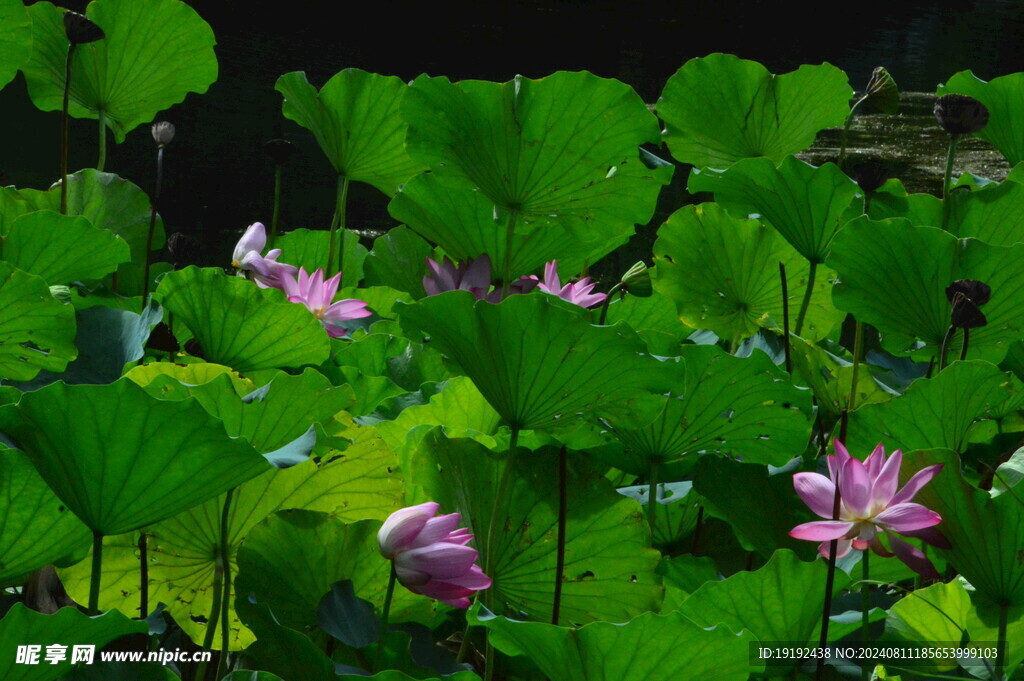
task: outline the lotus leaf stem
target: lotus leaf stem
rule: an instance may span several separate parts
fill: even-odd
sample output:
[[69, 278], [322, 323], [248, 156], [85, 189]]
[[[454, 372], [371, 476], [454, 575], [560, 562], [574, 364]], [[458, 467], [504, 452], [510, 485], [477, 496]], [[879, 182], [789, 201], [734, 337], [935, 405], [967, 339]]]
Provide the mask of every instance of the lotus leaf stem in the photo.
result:
[[565, 560], [566, 529], [567, 517], [567, 450], [564, 445], [560, 449], [558, 463], [559, 510], [556, 555], [556, 565], [552, 614], [552, 624], [557, 626], [559, 622]]
[[148, 584], [149, 580], [148, 573], [148, 547], [147, 534], [143, 532], [139, 536], [138, 546], [140, 554], [140, 617], [145, 618], [149, 615], [148, 604]]
[[95, 530], [94, 535], [90, 585], [88, 609], [91, 614], [96, 614], [99, 612], [98, 603], [101, 579], [103, 544], [103, 535]]
[[[869, 561], [870, 549], [861, 550], [862, 558], [861, 611], [862, 609], [861, 630], [861, 641], [864, 646], [870, 643], [870, 594], [868, 581], [869, 579]], [[872, 668], [866, 661], [861, 667], [861, 675], [862, 681], [870, 681]]]
[[223, 580], [224, 584], [221, 601], [221, 653], [217, 669], [216, 679], [221, 679], [227, 672], [227, 660], [230, 648], [230, 612], [232, 583], [230, 555], [230, 543], [229, 530], [231, 505], [233, 500], [234, 488], [227, 492], [222, 512], [221, 520], [220, 545], [219, 549], [223, 562]]
[[341, 231], [341, 243], [337, 246], [338, 251], [344, 251], [344, 233], [346, 221], [347, 199], [350, 180], [346, 177], [339, 175], [335, 211], [331, 224], [330, 231], [327, 268], [324, 276], [331, 276], [342, 267], [343, 258], [340, 254], [336, 261], [336, 241], [337, 231]]
[[67, 215], [68, 173], [69, 120], [69, 104], [73, 57], [77, 46], [77, 43], [70, 43], [66, 57], [61, 126], [60, 165], [61, 184], [60, 207], [60, 214]]
[[840, 152], [837, 163], [840, 169], [843, 169], [847, 150], [848, 134], [855, 112], [859, 105], [870, 96], [866, 93], [852, 105], [846, 118], [842, 134]]
[[795, 325], [795, 335], [800, 336], [802, 332], [804, 322], [809, 306], [812, 295], [816, 277], [817, 261], [810, 261], [807, 285]]
[[371, 675], [377, 674], [380, 670], [380, 666], [383, 650], [385, 646], [387, 636], [390, 610], [395, 586], [397, 579], [397, 574], [393, 560], [391, 564], [389, 581], [383, 606], [381, 621], [381, 629], [372, 667], [371, 671]]
[[787, 372], [792, 373], [792, 368], [790, 338], [789, 307], [788, 290], [788, 282], [784, 263], [779, 262], [779, 269], [782, 294], [783, 316], [784, 345], [785, 367]]
[[98, 132], [99, 136], [98, 153], [98, 157], [96, 169], [102, 172], [104, 169], [107, 155], [106, 136], [106, 119], [105, 112], [101, 109], [98, 113], [98, 118], [99, 128]]
[[951, 136], [948, 148], [946, 164], [943, 179], [942, 222], [941, 226], [944, 231], [948, 231], [948, 227], [951, 211], [951, 202], [950, 200], [952, 173], [955, 156], [959, 140], [958, 136]]
[[[504, 514], [512, 479], [516, 453], [518, 445], [519, 429], [518, 425], [512, 425], [511, 429], [510, 442], [491, 513], [486, 535], [486, 547], [484, 573], [494, 581], [495, 576], [494, 571], [496, 554], [495, 545], [499, 520]], [[485, 658], [486, 664], [484, 681], [491, 681], [494, 673], [494, 648], [487, 635]], [[486, 604], [491, 611], [495, 613], [494, 600], [494, 584], [486, 593]]]

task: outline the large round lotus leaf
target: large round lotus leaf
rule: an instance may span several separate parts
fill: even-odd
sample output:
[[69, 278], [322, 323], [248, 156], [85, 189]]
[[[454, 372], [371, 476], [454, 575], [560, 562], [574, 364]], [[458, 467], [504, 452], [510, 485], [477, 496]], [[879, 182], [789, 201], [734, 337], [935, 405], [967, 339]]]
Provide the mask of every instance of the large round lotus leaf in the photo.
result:
[[[1024, 242], [1024, 185], [1010, 181], [991, 185], [971, 191], [957, 191], [952, 194], [951, 214], [949, 220], [949, 231], [960, 238], [970, 237], [994, 246], [1008, 246]], [[940, 226], [940, 223], [914, 223]]]
[[0, 26], [4, 27], [0, 35], [0, 89], [7, 85], [14, 77], [17, 71], [30, 56], [32, 49], [32, 22], [22, 0], [0, 0]]
[[108, 536], [127, 532], [171, 516], [211, 498], [265, 471], [268, 465], [245, 441], [229, 438], [220, 421], [209, 415], [196, 401], [168, 402], [153, 398], [131, 381], [122, 380], [105, 386], [54, 384], [24, 395], [18, 404], [0, 408], [0, 428], [19, 443], [51, 488], [91, 530]]
[[[482, 568], [489, 550], [493, 552], [490, 596], [498, 610], [525, 613], [535, 620], [550, 621], [554, 586], [558, 521], [557, 455], [551, 449], [533, 453], [522, 448], [515, 457], [505, 516], [499, 516], [494, 547], [488, 545], [489, 525], [504, 463], [476, 440], [449, 440], [438, 427], [425, 437], [418, 451], [407, 454], [402, 464], [413, 484], [423, 489], [423, 500], [437, 501], [444, 512], [459, 511], [475, 536], [473, 546], [480, 551]], [[647, 524], [639, 504], [616, 493], [608, 480], [571, 470], [567, 484], [566, 552], [560, 617], [563, 622], [583, 623], [598, 620], [621, 622], [646, 611], [657, 609], [662, 595], [655, 571], [660, 555], [649, 547]]]
[[[312, 273], [319, 268], [327, 268], [331, 233], [327, 230], [310, 230], [302, 228], [280, 235], [274, 241], [274, 247], [282, 249], [281, 262], [304, 268], [307, 272]], [[356, 286], [363, 277], [363, 263], [369, 251], [359, 243], [359, 237], [355, 232], [345, 229], [336, 235], [336, 239], [341, 239], [341, 256], [342, 286]]]
[[[923, 225], [940, 226], [942, 218], [942, 199], [931, 194], [921, 193], [909, 194], [899, 178], [891, 178], [877, 190], [872, 193], [868, 213], [869, 217], [875, 220], [882, 220], [895, 217], [908, 219], [912, 224]], [[954, 208], [959, 199], [960, 192], [954, 192]]]
[[[930, 641], [961, 641], [966, 630], [971, 602], [970, 597], [959, 580], [954, 580], [948, 583], [939, 583], [910, 592], [894, 604], [890, 610], [885, 623], [885, 633], [899, 640], [927, 645]], [[957, 667], [956, 660], [934, 660], [934, 671], [949, 672]], [[985, 640], [972, 636], [973, 641]]]
[[[371, 429], [363, 429], [346, 450], [330, 452], [331, 463], [317, 467], [311, 460], [287, 469], [272, 469], [236, 488], [229, 517], [229, 552], [234, 562], [237, 549], [256, 525], [278, 510], [297, 508], [331, 513], [349, 523], [365, 518], [383, 519], [402, 505], [403, 489], [394, 454]], [[176, 621], [195, 642], [202, 642], [212, 607], [212, 589], [220, 539], [221, 518], [225, 498], [224, 494], [144, 529], [148, 537], [150, 603], [163, 602]], [[139, 567], [136, 535], [128, 534], [104, 539], [103, 570], [99, 601], [102, 608], [116, 608], [126, 613], [139, 611]], [[84, 561], [60, 572], [62, 580], [71, 595], [83, 603], [89, 592], [89, 561]], [[231, 649], [240, 649], [253, 642], [253, 634], [230, 612]], [[214, 646], [219, 647], [221, 638], [217, 635]]]
[[986, 81], [982, 80], [968, 70], [956, 74], [938, 88], [937, 95], [943, 95], [953, 93], [967, 95], [976, 99], [983, 103], [989, 111], [989, 120], [987, 125], [974, 135], [989, 142], [1004, 155], [1012, 167], [1024, 160], [1024, 126], [1022, 106], [1021, 102], [1024, 97], [1024, 73], [1016, 73]]
[[332, 361], [339, 366], [355, 367], [368, 376], [386, 376], [399, 386], [410, 392], [415, 392], [426, 382], [439, 383], [452, 377], [453, 373], [444, 362], [440, 352], [426, 344], [416, 343], [404, 337], [385, 333], [372, 333], [344, 345], [338, 344], [333, 347]]
[[[215, 41], [212, 30], [191, 7], [179, 0], [95, 0], [86, 7], [86, 16], [102, 28], [107, 36], [102, 40], [78, 46], [73, 59], [69, 113], [78, 118], [98, 118], [102, 112], [118, 143], [136, 126], [149, 122], [160, 112], [182, 101], [189, 92], [204, 93], [217, 78], [218, 68], [213, 48]], [[45, 1], [29, 7], [33, 22], [33, 55], [24, 70], [32, 102], [43, 111], [61, 111], [65, 79], [65, 65], [68, 43], [63, 22], [63, 10]]]
[[260, 289], [255, 283], [239, 277], [227, 277], [220, 269], [191, 267], [170, 273], [163, 278], [155, 294], [157, 300], [191, 331], [206, 360], [229, 366], [242, 373], [262, 369], [319, 364], [328, 358], [330, 350], [329, 337], [319, 322], [304, 305], [288, 302], [277, 289]]
[[[991, 246], [973, 239], [961, 240], [937, 228], [913, 226], [905, 219], [873, 221], [863, 217], [849, 222], [836, 237], [827, 264], [838, 272], [840, 280], [833, 291], [836, 306], [881, 330], [885, 347], [893, 353], [906, 353], [918, 338], [928, 346], [919, 352], [925, 358], [936, 355], [951, 322], [951, 307], [944, 290], [954, 281], [964, 279], [980, 280], [992, 288], [991, 300], [980, 308], [989, 322], [986, 326], [970, 330], [968, 357], [998, 362], [1004, 357], [1011, 343], [1024, 334], [1024, 245], [1003, 247]], [[949, 361], [959, 356], [963, 334], [958, 330], [949, 346]]]
[[[105, 173], [92, 169], [85, 169], [68, 176], [68, 215], [86, 217], [94, 227], [111, 231], [128, 243], [131, 253], [131, 261], [121, 264], [117, 270], [118, 282], [117, 291], [123, 295], [140, 295], [144, 273], [146, 244], [151, 216], [151, 204], [148, 196], [136, 185], [111, 173]], [[0, 188], [0, 233], [7, 233], [13, 220], [26, 213], [39, 210], [59, 211], [60, 189], [58, 184], [45, 191], [26, 189]], [[164, 230], [162, 220], [158, 214], [151, 248], [158, 249], [164, 245]]]
[[[658, 290], [654, 290], [650, 296], [642, 297], [627, 295], [612, 302], [608, 308], [607, 323], [612, 324], [622, 321], [635, 330], [646, 342], [651, 353], [660, 356], [677, 356], [680, 342], [695, 330], [681, 322], [677, 313], [675, 303]], [[651, 268], [649, 272], [653, 280], [657, 278], [657, 268]]]
[[376, 239], [364, 263], [366, 286], [386, 285], [398, 290], [408, 292], [415, 298], [423, 297], [425, 293], [422, 284], [422, 278], [426, 272], [425, 259], [433, 254], [433, 249], [428, 243], [412, 230], [404, 226], [397, 226]]
[[963, 452], [968, 448], [971, 425], [1011, 397], [1010, 377], [992, 364], [982, 361], [957, 361], [930, 379], [919, 379], [910, 385], [902, 399], [891, 400], [880, 404], [865, 405], [850, 414], [847, 447], [862, 459], [881, 441], [890, 450], [943, 448]]
[[406, 124], [400, 114], [400, 106], [407, 89], [406, 85], [399, 77], [374, 74], [348, 67], [331, 78], [319, 92], [308, 81], [304, 72], [287, 73], [278, 79], [275, 88], [284, 96], [283, 115], [312, 132], [339, 176], [373, 185], [389, 196], [393, 195], [403, 183], [421, 171], [424, 166], [410, 157], [405, 148]]
[[74, 309], [57, 301], [41, 278], [17, 269], [5, 262], [0, 262], [0, 377], [17, 381], [29, 381], [43, 369], [56, 373], [62, 372], [78, 354], [74, 343], [76, 327]]
[[724, 168], [743, 158], [765, 156], [777, 162], [810, 146], [819, 130], [844, 125], [853, 92], [843, 71], [827, 63], [815, 66], [805, 65], [793, 72], [779, 76], [771, 74], [761, 64], [728, 54], [715, 53], [702, 58], [691, 59], [668, 80], [657, 105], [658, 114], [665, 123], [665, 137], [672, 155], [679, 161], [701, 167]]
[[[331, 584], [350, 579], [356, 595], [378, 607], [382, 606], [390, 572], [390, 562], [381, 556], [377, 539], [380, 523], [371, 519], [347, 524], [332, 515], [304, 510], [282, 511], [271, 516], [255, 527], [238, 552], [239, 573], [236, 582], [238, 599], [254, 594], [259, 602], [269, 605], [276, 618], [282, 625], [307, 633], [317, 630], [317, 609], [322, 598], [331, 591]], [[429, 620], [433, 604], [431, 600], [398, 586], [395, 590], [390, 616], [392, 622]]]
[[[64, 677], [71, 669], [70, 661], [76, 646], [87, 646], [93, 649], [94, 658], [97, 663], [100, 657], [98, 651], [111, 641], [129, 634], [146, 634], [149, 626], [143, 621], [134, 621], [119, 612], [109, 612], [96, 617], [91, 617], [72, 607], [62, 608], [52, 615], [47, 615], [28, 609], [21, 603], [15, 603], [0, 621], [0, 677], [7, 681], [52, 681]], [[37, 664], [17, 663], [18, 647], [30, 644], [41, 646]], [[67, 646], [67, 661], [52, 664], [45, 661], [46, 647], [57, 643]]]
[[523, 429], [550, 426], [555, 418], [615, 404], [654, 392], [665, 392], [673, 386], [675, 375], [671, 365], [647, 356], [644, 342], [627, 326], [598, 327], [587, 322], [580, 311], [547, 294], [513, 295], [498, 305], [476, 300], [468, 291], [454, 291], [423, 299], [415, 304], [399, 307], [402, 326], [409, 333], [427, 335], [431, 344], [457, 362], [508, 424]]
[[86, 526], [63, 505], [46, 484], [23, 453], [15, 450], [0, 451], [0, 515], [4, 520], [0, 527], [0, 584], [12, 583], [18, 577], [49, 564], [63, 562], [84, 554], [91, 541], [91, 534]]
[[[490, 201], [500, 226], [525, 234], [543, 227], [561, 233], [564, 229], [582, 241], [618, 240], [633, 233], [633, 225], [647, 223], [652, 217], [660, 187], [670, 179], [663, 166], [649, 169], [641, 159], [638, 146], [659, 141], [657, 121], [640, 98], [628, 85], [585, 72], [559, 72], [535, 81], [519, 76], [508, 82], [465, 81], [454, 84], [446, 78], [421, 76], [413, 82], [401, 109], [409, 125], [407, 144], [410, 154], [443, 179], [481, 193]], [[495, 262], [498, 273], [504, 273], [504, 264]]]
[[119, 264], [130, 261], [131, 257], [128, 243], [112, 232], [94, 227], [87, 218], [66, 216], [54, 211], [44, 210], [26, 214], [14, 220], [3, 237], [2, 255], [4, 260], [23, 270], [41, 277], [50, 285], [69, 284], [76, 281], [98, 279], [116, 270]]
[[802, 255], [811, 262], [820, 263], [824, 261], [832, 238], [847, 221], [863, 213], [863, 196], [857, 184], [830, 162], [818, 168], [792, 157], [788, 157], [779, 165], [766, 158], [744, 159], [725, 171], [694, 169], [687, 186], [690, 192], [713, 192], [717, 203], [725, 208], [734, 216], [742, 218], [755, 214], [772, 226]]
[[944, 520], [935, 528], [946, 536], [952, 548], [941, 552], [943, 556], [975, 589], [980, 617], [985, 624], [993, 626], [997, 623], [999, 604], [1015, 607], [1024, 606], [1024, 564], [1019, 555], [1024, 542], [1024, 507], [1018, 495], [1004, 494], [993, 497], [965, 481], [960, 471], [959, 457], [949, 452], [933, 451], [906, 453], [901, 471], [901, 483], [905, 483], [914, 472], [930, 464], [944, 463], [943, 471], [913, 497], [915, 501], [939, 513]]
[[524, 622], [489, 615], [470, 618], [489, 630], [489, 639], [497, 649], [506, 654], [527, 656], [536, 663], [547, 677], [561, 681], [695, 681], [699, 679], [714, 679], [718, 681], [745, 681], [757, 667], [749, 663], [748, 648], [757, 641], [747, 632], [737, 635], [722, 626], [706, 630], [678, 612], [663, 616], [646, 612], [626, 623], [596, 622], [574, 629], [536, 622]]
[[[597, 235], [591, 241], [589, 235], [582, 235], [557, 228], [530, 231], [526, 234], [515, 232], [509, 234], [501, 214], [495, 213], [493, 200], [486, 195], [457, 183], [447, 183], [434, 173], [425, 173], [411, 180], [392, 200], [388, 208], [391, 215], [442, 248], [447, 255], [459, 262], [487, 254], [494, 268], [502, 268], [507, 252], [511, 252], [511, 271], [514, 276], [532, 273], [549, 261], [557, 260], [562, 271], [575, 273], [588, 263], [593, 263], [624, 243], [632, 233], [632, 228]], [[424, 270], [421, 258], [415, 266]], [[495, 269], [494, 278], [500, 277], [501, 272]], [[511, 250], [507, 247], [511, 238]]]
[[615, 466], [637, 475], [647, 475], [652, 462], [665, 463], [675, 461], [687, 454], [714, 452], [734, 454], [746, 461], [782, 466], [807, 444], [812, 424], [807, 415], [811, 411], [810, 394], [789, 383], [784, 372], [773, 364], [766, 354], [758, 352], [747, 358], [732, 357], [716, 346], [690, 345], [681, 348], [685, 371], [685, 382], [664, 399], [661, 413], [654, 422], [641, 428], [633, 428], [631, 420], [609, 419], [614, 435], [627, 446]]
[[[809, 271], [808, 262], [774, 230], [753, 220], [733, 218], [717, 204], [708, 203], [697, 206], [687, 206], [675, 212], [660, 229], [653, 250], [657, 265], [654, 281], [657, 290], [675, 302], [681, 320], [690, 327], [712, 330], [721, 337], [737, 342], [755, 334], [762, 328], [782, 329], [784, 325], [782, 288], [778, 263], [786, 264], [791, 329], [796, 332], [795, 325], [805, 292]], [[800, 336], [814, 339], [824, 338], [843, 317], [832, 304], [829, 272], [819, 267]]]
[[[790, 338], [794, 382], [798, 385], [810, 387], [818, 407], [827, 418], [826, 423], [833, 423], [848, 406], [854, 377], [853, 363], [850, 359], [834, 355], [820, 346], [800, 338]], [[856, 407], [889, 401], [894, 395], [873, 377], [871, 372], [862, 364], [857, 373]]]

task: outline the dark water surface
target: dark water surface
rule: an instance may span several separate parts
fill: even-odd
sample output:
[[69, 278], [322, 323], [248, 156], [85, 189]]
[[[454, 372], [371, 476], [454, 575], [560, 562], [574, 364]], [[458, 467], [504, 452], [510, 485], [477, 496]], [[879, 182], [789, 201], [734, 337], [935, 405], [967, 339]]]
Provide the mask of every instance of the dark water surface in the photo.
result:
[[[969, 68], [984, 79], [1024, 70], [1024, 0], [991, 0], [951, 3], [909, 1], [821, 3], [819, 12], [780, 8], [790, 3], [732, 0], [705, 2], [540, 1], [478, 2], [343, 2], [339, 0], [291, 0], [265, 4], [233, 0], [205, 0], [189, 3], [211, 24], [218, 39], [219, 78], [206, 95], [189, 95], [185, 102], [159, 116], [176, 124], [179, 134], [167, 151], [163, 213], [169, 230], [189, 233], [203, 241], [210, 265], [224, 260], [242, 227], [256, 220], [269, 222], [272, 202], [272, 167], [261, 151], [264, 140], [284, 136], [299, 148], [285, 175], [282, 226], [323, 228], [331, 218], [335, 177], [311, 135], [281, 116], [281, 96], [272, 89], [278, 75], [302, 69], [318, 87], [340, 69], [351, 66], [410, 79], [421, 73], [504, 81], [519, 73], [535, 78], [562, 69], [585, 69], [629, 83], [650, 103], [656, 100], [665, 81], [688, 59], [719, 50], [759, 61], [778, 74], [808, 63], [831, 62], [848, 72], [853, 88], [862, 89], [875, 65], [885, 65], [905, 92], [903, 112], [897, 117], [861, 116], [851, 138], [854, 153], [889, 158], [914, 191], [935, 190], [946, 146], [930, 116], [931, 91], [955, 72]], [[0, 93], [0, 167], [12, 185], [43, 188], [56, 176], [59, 114], [37, 112], [30, 102], [21, 76]], [[155, 149], [146, 125], [133, 131], [123, 145], [109, 145], [107, 169], [151, 189]], [[356, 184], [350, 195], [349, 226], [383, 231], [394, 224], [386, 212], [387, 199], [373, 188]], [[71, 169], [95, 165], [96, 122], [73, 119]], [[998, 155], [973, 140], [964, 159], [971, 171], [999, 179], [1006, 173]], [[672, 187], [666, 188], [661, 214], [685, 202], [685, 169], [680, 168]], [[838, 135], [827, 131], [805, 158], [818, 163], [835, 155]], [[74, 0], [63, 4], [81, 12], [85, 2]], [[351, 8], [352, 18], [337, 18]]]

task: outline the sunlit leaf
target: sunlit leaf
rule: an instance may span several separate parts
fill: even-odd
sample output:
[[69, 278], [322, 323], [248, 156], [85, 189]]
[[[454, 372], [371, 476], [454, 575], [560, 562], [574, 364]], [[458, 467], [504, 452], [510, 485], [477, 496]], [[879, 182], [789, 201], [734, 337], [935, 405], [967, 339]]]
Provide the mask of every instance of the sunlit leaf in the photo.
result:
[[32, 380], [42, 369], [59, 374], [78, 355], [74, 343], [76, 327], [74, 309], [57, 301], [42, 278], [21, 271], [4, 262], [0, 262], [0, 377], [18, 381]]
[[128, 244], [112, 232], [95, 228], [86, 218], [65, 216], [53, 211], [45, 210], [25, 214], [13, 221], [3, 238], [3, 259], [22, 270], [41, 277], [49, 284], [67, 284], [81, 280], [98, 279], [116, 270], [120, 263], [128, 262], [131, 258]]
[[1, 0], [0, 5], [0, 26], [3, 26], [3, 31], [0, 35], [0, 89], [7, 85], [14, 77], [17, 71], [29, 59], [32, 49], [32, 22], [22, 0]]

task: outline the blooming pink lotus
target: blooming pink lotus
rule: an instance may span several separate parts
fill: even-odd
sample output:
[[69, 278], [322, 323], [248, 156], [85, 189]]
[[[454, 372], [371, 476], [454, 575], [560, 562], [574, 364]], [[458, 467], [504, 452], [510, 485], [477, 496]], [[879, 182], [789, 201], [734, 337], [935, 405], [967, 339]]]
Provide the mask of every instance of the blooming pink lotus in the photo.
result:
[[276, 261], [283, 251], [279, 249], [271, 249], [266, 256], [261, 255], [266, 243], [266, 234], [263, 223], [256, 222], [249, 226], [234, 248], [232, 259], [232, 266], [244, 271], [251, 272], [258, 286], [262, 288], [282, 288], [283, 277], [286, 273], [294, 277], [298, 272], [298, 268], [288, 264]]
[[[863, 463], [851, 456], [843, 444], [836, 439], [834, 443], [836, 455], [827, 457], [830, 479], [817, 473], [802, 472], [794, 474], [794, 487], [807, 506], [825, 520], [801, 524], [788, 533], [794, 538], [821, 542], [818, 552], [828, 558], [831, 540], [838, 540], [836, 558], [846, 555], [851, 549], [862, 550], [870, 548], [877, 554], [887, 557], [895, 555], [915, 571], [927, 577], [938, 578], [937, 571], [921, 550], [897, 538], [896, 533], [918, 538], [941, 548], [950, 548], [943, 534], [933, 528], [943, 520], [939, 514], [911, 500], [919, 490], [939, 473], [943, 464], [930, 465], [916, 473], [903, 488], [897, 491], [902, 455], [900, 449], [893, 452], [887, 460], [883, 445], [879, 444]], [[834, 519], [833, 508], [837, 479], [840, 493], [839, 519]], [[886, 549], [879, 537], [885, 535], [895, 554]]]
[[324, 274], [322, 268], [318, 268], [311, 276], [301, 267], [298, 271], [298, 278], [287, 272], [282, 273], [282, 288], [291, 302], [302, 303], [318, 318], [330, 337], [337, 338], [346, 335], [346, 329], [339, 324], [347, 320], [367, 317], [373, 314], [367, 309], [367, 303], [356, 299], [346, 299], [331, 303], [337, 292], [342, 273], [340, 272], [326, 281], [323, 278]]
[[474, 537], [465, 528], [456, 529], [461, 517], [458, 513], [433, 517], [439, 509], [439, 504], [431, 501], [422, 504], [402, 509], [390, 515], [380, 528], [378, 535], [379, 550], [384, 557], [393, 561], [398, 581], [412, 592], [430, 597], [452, 606], [467, 609], [470, 605], [469, 597], [473, 592], [489, 588], [492, 582], [476, 564], [479, 552], [465, 545]]
[[[585, 308], [589, 308], [602, 302], [608, 297], [606, 293], [592, 293], [594, 286], [589, 277], [585, 277], [577, 282], [573, 283], [568, 283], [562, 286], [557, 269], [557, 259], [546, 263], [544, 280], [539, 283], [538, 288], [550, 294], [555, 295], [569, 302]], [[535, 280], [538, 278], [532, 276], [522, 278]]]
[[[443, 292], [457, 290], [468, 290], [479, 300], [485, 300], [492, 303], [498, 303], [506, 296], [501, 286], [491, 291], [492, 264], [488, 255], [484, 254], [459, 265], [445, 257], [441, 264], [430, 258], [426, 258], [427, 273], [422, 282], [427, 295], [437, 295]], [[507, 295], [526, 293], [537, 286], [536, 278], [523, 277], [519, 280], [511, 283], [508, 288]]]

